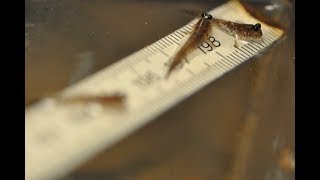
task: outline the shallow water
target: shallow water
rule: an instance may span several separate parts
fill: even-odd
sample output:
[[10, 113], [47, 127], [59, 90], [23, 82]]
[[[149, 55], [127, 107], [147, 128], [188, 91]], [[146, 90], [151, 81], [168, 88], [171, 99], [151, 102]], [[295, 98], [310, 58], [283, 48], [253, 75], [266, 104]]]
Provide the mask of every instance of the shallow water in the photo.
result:
[[[80, 167], [70, 175], [68, 179], [219, 179], [263, 179], [267, 180], [294, 179], [294, 173], [285, 173], [279, 164], [279, 151], [286, 146], [294, 150], [295, 143], [294, 138], [294, 83], [295, 73], [294, 68], [295, 32], [293, 28], [289, 28], [286, 36], [272, 48], [260, 56], [251, 60], [216, 81], [140, 130], [133, 134]], [[72, 0], [68, 1], [54, 0], [30, 0], [29, 9], [26, 13], [26, 105], [49, 93], [55, 92], [95, 72], [159, 39], [184, 25], [193, 18], [195, 13], [208, 10], [222, 3], [222, 1], [185, 1], [181, 2], [129, 1], [118, 2], [97, 0]]]

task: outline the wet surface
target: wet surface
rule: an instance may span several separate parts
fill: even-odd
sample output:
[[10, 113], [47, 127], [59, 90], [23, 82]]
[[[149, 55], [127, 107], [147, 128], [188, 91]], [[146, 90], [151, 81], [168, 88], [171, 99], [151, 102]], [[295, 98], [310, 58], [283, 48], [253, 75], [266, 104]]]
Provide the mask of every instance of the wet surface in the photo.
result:
[[[274, 180], [294, 179], [294, 172], [283, 170], [282, 157], [282, 148], [288, 148], [293, 152], [295, 147], [294, 136], [294, 104], [294, 83], [295, 73], [294, 68], [295, 32], [293, 28], [288, 28], [288, 34], [272, 48], [257, 57], [250, 60], [205, 88], [143, 128], [86, 163], [70, 175], [67, 179], [140, 179], [240, 179], [253, 180], [257, 179]], [[174, 31], [195, 17], [190, 14], [211, 9], [220, 3], [213, 1], [205, 1], [201, 3], [188, 2], [163, 3], [151, 1], [143, 1], [114, 3], [98, 0], [93, 1], [77, 0], [66, 1], [54, 0], [38, 0], [30, 2], [30, 9], [26, 15], [26, 106], [38, 98], [57, 91], [99, 70]]]

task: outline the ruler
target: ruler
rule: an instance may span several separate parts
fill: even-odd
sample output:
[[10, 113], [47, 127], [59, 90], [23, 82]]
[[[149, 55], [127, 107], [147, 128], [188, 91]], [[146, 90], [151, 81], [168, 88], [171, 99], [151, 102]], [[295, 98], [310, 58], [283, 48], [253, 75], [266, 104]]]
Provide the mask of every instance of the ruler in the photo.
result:
[[26, 119], [25, 149], [26, 180], [54, 179], [62, 177], [101, 151], [107, 148], [141, 127], [186, 98], [190, 96], [205, 86], [254, 56], [260, 53], [280, 38], [284, 32], [280, 29], [268, 25], [254, 18], [247, 13], [240, 3], [236, 1], [231, 1], [208, 12], [214, 17], [232, 21], [240, 21], [252, 24], [258, 23], [262, 24], [263, 42], [256, 42], [240, 43], [238, 48], [234, 47], [234, 37], [228, 35], [217, 29], [213, 30], [211, 37], [197, 49], [198, 55], [191, 59], [180, 68], [173, 71], [169, 79], [164, 78], [168, 68], [167, 64], [169, 60], [183, 43], [197, 20], [195, 19], [183, 27], [152, 44], [133, 54], [111, 65], [89, 77], [65, 89], [60, 93], [64, 96], [71, 96], [81, 94], [87, 94], [96, 95], [108, 93], [120, 92], [126, 95], [125, 106], [123, 110], [108, 108], [96, 103], [78, 104], [74, 105], [57, 103], [54, 98], [44, 98], [38, 103], [26, 109], [25, 115]]

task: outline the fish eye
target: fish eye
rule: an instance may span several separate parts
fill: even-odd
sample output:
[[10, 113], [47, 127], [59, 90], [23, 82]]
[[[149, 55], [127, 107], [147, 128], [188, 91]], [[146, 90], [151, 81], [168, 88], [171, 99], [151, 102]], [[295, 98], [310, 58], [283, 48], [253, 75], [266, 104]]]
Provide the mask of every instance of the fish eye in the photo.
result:
[[254, 25], [253, 28], [256, 32], [257, 31], [261, 28], [261, 24], [258, 23]]
[[211, 15], [206, 13], [202, 13], [201, 17], [202, 15], [202, 18], [205, 18], [211, 20], [212, 18], [212, 16]]

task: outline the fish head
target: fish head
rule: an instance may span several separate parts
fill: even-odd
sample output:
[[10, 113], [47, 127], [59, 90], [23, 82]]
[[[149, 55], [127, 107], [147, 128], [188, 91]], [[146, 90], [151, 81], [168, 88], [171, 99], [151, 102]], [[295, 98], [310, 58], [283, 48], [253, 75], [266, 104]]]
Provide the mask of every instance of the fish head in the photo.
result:
[[212, 19], [212, 16], [210, 14], [206, 13], [202, 13], [201, 16], [203, 18], [210, 20]]

